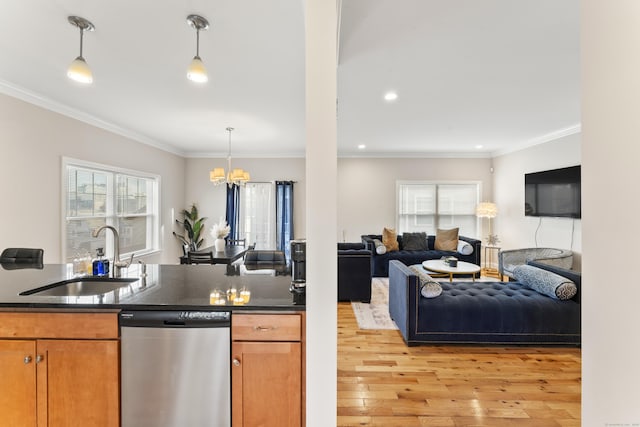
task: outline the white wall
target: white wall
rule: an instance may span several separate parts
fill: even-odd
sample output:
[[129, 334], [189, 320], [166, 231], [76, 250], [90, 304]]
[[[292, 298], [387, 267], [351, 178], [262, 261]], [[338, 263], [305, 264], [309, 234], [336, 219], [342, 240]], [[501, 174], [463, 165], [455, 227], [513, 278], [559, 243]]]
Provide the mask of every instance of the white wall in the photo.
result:
[[[396, 227], [396, 181], [401, 180], [475, 181], [482, 181], [481, 200], [490, 200], [492, 196], [491, 159], [406, 158], [339, 158], [338, 166], [338, 241], [360, 242], [362, 234], [381, 234], [384, 226]], [[485, 236], [484, 230], [481, 235]]]
[[[221, 218], [225, 218], [226, 206], [226, 189], [224, 185], [214, 186], [209, 180], [209, 171], [215, 167], [226, 167], [227, 162], [226, 158], [186, 158], [184, 199], [185, 203], [184, 209], [190, 207], [193, 202], [197, 204], [201, 217], [207, 217], [205, 239], [204, 245], [209, 246], [213, 244], [213, 239], [209, 233], [211, 227]], [[269, 182], [279, 180], [288, 180], [295, 181], [294, 188], [294, 238], [302, 238], [306, 236], [306, 213], [305, 158], [265, 158], [261, 159], [241, 158], [233, 157], [232, 162], [234, 167], [240, 167], [250, 172], [252, 182]]]
[[504, 249], [531, 247], [549, 247], [575, 250], [573, 269], [581, 270], [582, 232], [581, 220], [564, 218], [540, 218], [524, 216], [524, 173], [553, 169], [581, 164], [581, 134], [574, 134], [549, 142], [493, 158], [494, 172], [493, 188], [495, 201], [498, 207], [498, 216], [494, 220], [494, 229], [500, 240], [500, 246]]
[[640, 426], [640, 341], [638, 314], [640, 289], [634, 264], [637, 258], [631, 242], [640, 234], [638, 184], [640, 180], [640, 143], [640, 121], [637, 116], [640, 109], [640, 4], [637, 0], [619, 0], [615, 1], [583, 0], [581, 4], [582, 86], [582, 147], [583, 217], [584, 231], [582, 301], [583, 348], [582, 371], [583, 379], [582, 410], [583, 426]]
[[179, 248], [172, 235], [172, 210], [183, 206], [184, 170], [184, 158], [168, 153], [8, 96], [0, 94], [0, 181], [2, 185], [2, 210], [0, 218], [0, 248], [11, 247], [38, 247], [44, 249], [44, 262], [49, 263], [62, 262], [61, 231], [62, 223], [61, 200], [61, 157], [68, 157], [161, 175], [161, 247], [165, 249], [160, 253], [146, 257], [147, 262], [162, 263], [176, 263], [179, 255]]

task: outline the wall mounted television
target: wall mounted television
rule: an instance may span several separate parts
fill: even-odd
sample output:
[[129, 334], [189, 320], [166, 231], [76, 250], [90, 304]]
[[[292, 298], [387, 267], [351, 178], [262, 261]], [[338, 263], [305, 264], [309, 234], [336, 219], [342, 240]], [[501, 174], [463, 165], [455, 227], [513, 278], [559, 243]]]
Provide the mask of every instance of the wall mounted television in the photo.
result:
[[581, 165], [525, 174], [525, 216], [581, 218]]

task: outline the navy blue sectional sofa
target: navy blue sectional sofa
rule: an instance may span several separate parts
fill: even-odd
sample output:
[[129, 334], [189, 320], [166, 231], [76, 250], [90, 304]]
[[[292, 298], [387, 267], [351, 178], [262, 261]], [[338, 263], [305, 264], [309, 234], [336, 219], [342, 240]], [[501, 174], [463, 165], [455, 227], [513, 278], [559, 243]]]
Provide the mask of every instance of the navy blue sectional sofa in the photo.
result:
[[420, 279], [410, 268], [397, 261], [391, 261], [389, 269], [389, 311], [407, 344], [433, 343], [494, 344], [506, 345], [515, 344], [542, 345], [581, 345], [580, 273], [532, 261], [529, 264], [561, 275], [573, 281], [579, 290], [572, 300], [561, 301], [539, 293], [517, 282], [452, 282], [440, 281], [442, 292], [438, 297], [426, 299], [420, 295]]
[[428, 246], [429, 250], [403, 250], [402, 234], [397, 236], [400, 250], [388, 252], [378, 256], [373, 239], [382, 240], [382, 235], [361, 235], [362, 241], [372, 253], [372, 277], [389, 277], [389, 261], [394, 260], [400, 261], [406, 265], [418, 264], [428, 260], [439, 259], [445, 256], [454, 256], [460, 260], [478, 265], [480, 265], [481, 240], [459, 236], [459, 240], [467, 242], [473, 246], [473, 252], [469, 255], [463, 255], [457, 252], [434, 250], [435, 236], [431, 235], [427, 236]]

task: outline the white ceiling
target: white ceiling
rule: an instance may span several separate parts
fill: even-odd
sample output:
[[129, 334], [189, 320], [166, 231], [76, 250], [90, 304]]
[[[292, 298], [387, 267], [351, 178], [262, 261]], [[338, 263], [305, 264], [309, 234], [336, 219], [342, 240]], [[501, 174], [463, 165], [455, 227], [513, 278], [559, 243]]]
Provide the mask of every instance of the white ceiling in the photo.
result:
[[[0, 91], [185, 156], [219, 156], [227, 153], [227, 126], [233, 126], [233, 156], [300, 156], [304, 154], [304, 25], [302, 0], [109, 0], [0, 0]], [[338, 76], [338, 150], [342, 156], [490, 156], [579, 130], [579, 0], [342, 0]], [[79, 32], [67, 22], [67, 15], [79, 15], [92, 21], [97, 30], [85, 35], [84, 55], [94, 74], [94, 85], [85, 87], [66, 79], [66, 67], [78, 55]], [[195, 52], [195, 31], [185, 23], [187, 14], [197, 13], [209, 19], [212, 28], [201, 33], [200, 54], [209, 72], [209, 82], [202, 86], [186, 80], [186, 69]], [[399, 99], [390, 104], [381, 98], [388, 89], [397, 91]], [[366, 150], [357, 150], [357, 144], [366, 144]]]

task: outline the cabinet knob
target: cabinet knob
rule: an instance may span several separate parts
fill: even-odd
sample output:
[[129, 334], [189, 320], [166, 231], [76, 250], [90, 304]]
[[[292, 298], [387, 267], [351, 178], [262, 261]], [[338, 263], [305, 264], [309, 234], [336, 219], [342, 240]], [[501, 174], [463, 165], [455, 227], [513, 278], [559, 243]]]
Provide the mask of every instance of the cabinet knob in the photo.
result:
[[24, 357], [24, 362], [25, 364], [29, 364], [32, 360], [32, 357], [29, 355]]
[[233, 365], [236, 366], [240, 366], [241, 363], [239, 359], [238, 358], [234, 358], [233, 361]]
[[263, 326], [259, 325], [254, 327], [254, 330], [260, 332], [266, 332], [274, 330], [278, 329], [277, 328], [276, 326]]
[[44, 356], [39, 354], [39, 355], [36, 356], [36, 358], [35, 362], [38, 363], [42, 362], [44, 360]]

